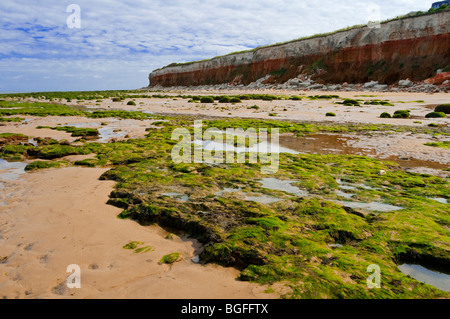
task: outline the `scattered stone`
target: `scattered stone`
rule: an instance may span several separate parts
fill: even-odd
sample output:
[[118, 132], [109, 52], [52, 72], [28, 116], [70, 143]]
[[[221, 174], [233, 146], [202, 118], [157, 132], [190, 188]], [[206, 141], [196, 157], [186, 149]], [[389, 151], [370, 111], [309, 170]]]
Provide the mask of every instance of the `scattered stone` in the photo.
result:
[[379, 82], [377, 81], [373, 81], [365, 83], [363, 87], [366, 89], [370, 89], [375, 87], [375, 86], [379, 84]]
[[378, 84], [374, 86], [373, 89], [378, 90], [380, 91], [385, 90], [388, 88], [388, 85], [384, 84]]
[[194, 263], [199, 263], [200, 262], [200, 258], [197, 254], [196, 256], [195, 256], [190, 260]]
[[414, 85], [414, 83], [408, 79], [404, 80], [400, 80], [399, 82], [399, 86], [402, 87], [410, 87]]

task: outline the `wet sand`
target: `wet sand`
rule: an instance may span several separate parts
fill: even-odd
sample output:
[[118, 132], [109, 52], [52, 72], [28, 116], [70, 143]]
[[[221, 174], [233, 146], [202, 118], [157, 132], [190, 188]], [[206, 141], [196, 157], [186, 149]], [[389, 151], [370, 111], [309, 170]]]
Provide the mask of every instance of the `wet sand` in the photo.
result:
[[[110, 135], [117, 135], [117, 140], [121, 140], [125, 138], [142, 138], [147, 134], [145, 129], [152, 126], [152, 124], [156, 120], [134, 120], [128, 119], [122, 120], [114, 118], [92, 119], [72, 116], [70, 117], [56, 116], [38, 117], [34, 116], [20, 115], [27, 121], [20, 123], [3, 123], [6, 125], [0, 126], [0, 133], [20, 133], [34, 138], [41, 137], [49, 137], [58, 140], [67, 140], [72, 143], [80, 137], [72, 137], [70, 133], [54, 130], [47, 128], [38, 129], [35, 127], [42, 126], [55, 127], [59, 125], [65, 126], [69, 125], [86, 128], [102, 129], [106, 128], [110, 130]], [[117, 134], [111, 134], [113, 130], [117, 130]], [[107, 142], [106, 138], [103, 142]]]
[[[210, 265], [203, 266], [192, 262], [191, 258], [195, 256], [200, 246], [197, 241], [176, 236], [173, 240], [165, 239], [167, 232], [158, 226], [144, 227], [131, 220], [121, 220], [116, 217], [122, 210], [105, 204], [115, 182], [97, 180], [106, 169], [96, 168], [72, 168], [52, 169], [22, 175], [19, 180], [6, 182], [1, 192], [12, 192], [0, 211], [0, 298], [184, 298], [275, 298], [277, 294], [264, 294], [265, 287], [235, 280], [239, 273], [236, 269]], [[81, 267], [81, 289], [70, 289], [66, 287], [67, 266], [75, 263]], [[132, 241], [143, 242], [145, 246], [154, 247], [152, 251], [138, 254], [122, 247]], [[162, 265], [158, 263], [163, 256], [177, 251], [183, 255], [183, 260], [172, 265]]]

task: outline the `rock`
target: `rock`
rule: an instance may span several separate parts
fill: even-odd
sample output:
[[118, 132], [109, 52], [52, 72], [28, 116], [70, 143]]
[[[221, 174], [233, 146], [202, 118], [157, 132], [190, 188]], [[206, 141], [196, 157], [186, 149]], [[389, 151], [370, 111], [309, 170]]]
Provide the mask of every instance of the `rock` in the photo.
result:
[[328, 90], [333, 91], [335, 91], [339, 89], [341, 87], [338, 85], [329, 85], [328, 88]]
[[304, 88], [305, 88], [313, 84], [313, 82], [309, 80], [302, 82], [298, 84], [299, 87]]
[[378, 175], [382, 176], [386, 175], [386, 171], [382, 170], [380, 170], [378, 174]]
[[192, 262], [195, 263], [199, 263], [200, 261], [200, 257], [197, 255], [192, 258], [191, 259]]
[[307, 87], [307, 88], [311, 90], [320, 89], [326, 88], [324, 87], [326, 86], [319, 84], [313, 84]]
[[438, 85], [443, 83], [445, 81], [450, 80], [450, 72], [442, 72], [433, 77], [425, 80], [424, 82], [428, 84], [434, 85]]
[[378, 84], [374, 86], [373, 89], [380, 91], [385, 90], [388, 88], [388, 85], [382, 84]]
[[400, 80], [398, 85], [401, 87], [409, 87], [413, 86], [414, 83], [408, 79], [404, 80]]
[[364, 88], [366, 89], [373, 88], [377, 85], [378, 85], [378, 81], [370, 81], [372, 82], [368, 82], [364, 84]]

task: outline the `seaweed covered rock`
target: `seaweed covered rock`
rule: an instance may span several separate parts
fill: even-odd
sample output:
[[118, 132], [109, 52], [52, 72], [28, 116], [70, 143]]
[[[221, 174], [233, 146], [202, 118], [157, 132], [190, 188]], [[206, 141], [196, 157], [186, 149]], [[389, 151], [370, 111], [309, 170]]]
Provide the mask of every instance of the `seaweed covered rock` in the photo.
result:
[[435, 112], [442, 112], [446, 114], [450, 114], [450, 103], [446, 104], [444, 104], [440, 105], [435, 108]]
[[429, 113], [424, 117], [429, 118], [446, 118], [446, 113], [442, 112], [432, 112], [430, 113]]

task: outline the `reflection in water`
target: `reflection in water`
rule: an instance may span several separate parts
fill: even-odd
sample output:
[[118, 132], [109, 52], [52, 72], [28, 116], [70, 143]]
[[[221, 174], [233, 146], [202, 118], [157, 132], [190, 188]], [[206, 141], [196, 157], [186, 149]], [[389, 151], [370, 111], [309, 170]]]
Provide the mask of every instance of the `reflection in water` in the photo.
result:
[[360, 209], [373, 211], [384, 212], [388, 212], [401, 210], [404, 208], [402, 207], [396, 206], [382, 203], [378, 202], [365, 203], [361, 202], [341, 201], [332, 201], [334, 202], [345, 207], [349, 207], [355, 209]]
[[431, 199], [444, 204], [448, 204], [448, 200], [445, 198], [440, 198], [437, 197], [433, 198], [429, 198]]
[[282, 180], [275, 178], [265, 178], [258, 181], [258, 182], [262, 183], [262, 187], [267, 189], [274, 190], [283, 191], [294, 195], [303, 196], [307, 196], [308, 194], [307, 192], [302, 190], [297, 187], [291, 184], [299, 181], [291, 180]]
[[101, 143], [107, 143], [110, 139], [115, 138], [122, 138], [126, 136], [127, 135], [126, 132], [120, 131], [116, 131], [117, 129], [107, 127], [103, 127], [98, 129], [99, 133], [99, 140], [97, 140]]
[[238, 147], [225, 143], [221, 143], [209, 140], [207, 141], [198, 140], [194, 140], [192, 144], [199, 145], [203, 150], [214, 151], [219, 151], [241, 153], [247, 153], [245, 152], [254, 153], [261, 153], [265, 154], [272, 153], [278, 154], [280, 153], [295, 154], [299, 154], [299, 152], [281, 146], [273, 143], [263, 142], [255, 144], [250, 147]]
[[168, 192], [170, 193], [165, 193], [161, 194], [161, 196], [165, 196], [177, 199], [181, 201], [185, 202], [189, 201], [189, 196], [187, 195], [182, 194], [178, 193], [174, 193]]
[[287, 148], [303, 153], [322, 154], [354, 155], [367, 156], [374, 158], [396, 162], [401, 166], [406, 168], [423, 167], [438, 169], [443, 169], [448, 168], [448, 164], [442, 164], [438, 162], [415, 159], [401, 159], [397, 156], [383, 157], [383, 154], [377, 154], [376, 150], [372, 148], [360, 148], [351, 146], [348, 142], [358, 139], [356, 137], [344, 136], [341, 134], [332, 134], [320, 133], [301, 138], [291, 135], [280, 135], [280, 145]]
[[349, 199], [350, 199], [355, 196], [355, 194], [351, 194], [343, 192], [339, 190], [338, 190], [334, 192], [338, 195], [337, 196], [343, 197]]
[[316, 134], [301, 138], [290, 135], [280, 135], [280, 144], [285, 147], [304, 153], [327, 154], [339, 154], [368, 155], [376, 155], [375, 151], [372, 149], [365, 149], [348, 146], [347, 141], [352, 140], [357, 138], [346, 137], [340, 134]]
[[235, 193], [241, 191], [242, 189], [224, 188], [224, 189], [214, 194], [217, 196], [223, 196], [227, 193]]
[[270, 204], [275, 203], [281, 201], [281, 199], [274, 197], [266, 195], [263, 195], [259, 196], [246, 196], [245, 199], [247, 201], [252, 201], [263, 204]]
[[25, 172], [25, 168], [28, 164], [21, 162], [9, 162], [5, 160], [1, 159], [0, 160], [0, 179], [7, 180], [18, 180]]
[[416, 280], [421, 282], [426, 283], [439, 289], [450, 293], [450, 275], [436, 271], [431, 270], [419, 265], [411, 264], [403, 264], [398, 267], [403, 274], [408, 275]]

